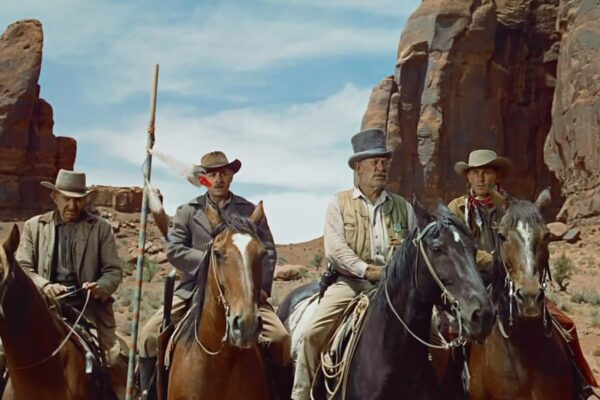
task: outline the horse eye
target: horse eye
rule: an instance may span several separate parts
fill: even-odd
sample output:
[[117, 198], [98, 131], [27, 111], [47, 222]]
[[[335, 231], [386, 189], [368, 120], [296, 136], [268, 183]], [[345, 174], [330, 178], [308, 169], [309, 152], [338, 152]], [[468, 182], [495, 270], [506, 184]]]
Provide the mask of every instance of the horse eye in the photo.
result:
[[506, 237], [503, 233], [499, 232], [498, 234], [498, 238], [503, 242], [506, 241]]
[[213, 252], [215, 256], [218, 260], [222, 260], [224, 257], [224, 255], [221, 250], [217, 249], [213, 249]]

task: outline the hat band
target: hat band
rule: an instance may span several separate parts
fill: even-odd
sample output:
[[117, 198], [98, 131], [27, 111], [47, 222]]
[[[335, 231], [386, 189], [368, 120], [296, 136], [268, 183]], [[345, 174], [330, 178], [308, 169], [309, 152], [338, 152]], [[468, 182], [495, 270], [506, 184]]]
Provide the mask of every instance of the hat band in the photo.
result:
[[88, 188], [84, 187], [83, 188], [79, 186], [75, 187], [59, 185], [55, 185], [55, 188], [58, 190], [68, 191], [75, 192], [82, 192], [82, 193], [87, 191], [87, 189]]

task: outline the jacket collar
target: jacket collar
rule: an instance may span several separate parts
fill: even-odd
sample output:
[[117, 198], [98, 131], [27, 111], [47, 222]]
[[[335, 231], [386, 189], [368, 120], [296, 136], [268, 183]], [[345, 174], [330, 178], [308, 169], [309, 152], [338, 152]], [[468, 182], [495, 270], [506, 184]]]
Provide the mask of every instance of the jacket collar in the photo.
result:
[[[40, 214], [39, 221], [42, 223], [56, 223], [59, 219], [57, 213], [59, 212], [56, 210], [54, 210], [41, 215]], [[97, 220], [96, 217], [91, 214], [86, 210], [83, 210], [80, 222], [84, 222], [93, 223]]]
[[[206, 193], [202, 195], [195, 198], [188, 202], [189, 205], [199, 206], [203, 208], [204, 207], [205, 207], [208, 200], [207, 197], [208, 196]], [[232, 193], [231, 194], [230, 204], [245, 204], [245, 201], [240, 197]]]

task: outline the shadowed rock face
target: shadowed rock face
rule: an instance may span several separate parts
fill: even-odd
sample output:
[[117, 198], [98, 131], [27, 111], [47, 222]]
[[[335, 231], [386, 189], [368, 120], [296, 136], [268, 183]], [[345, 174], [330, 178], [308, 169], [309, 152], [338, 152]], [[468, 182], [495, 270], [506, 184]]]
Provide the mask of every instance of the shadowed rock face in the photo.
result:
[[566, 219], [570, 220], [600, 215], [600, 2], [587, 0], [561, 1], [557, 25], [562, 35], [558, 63], [558, 75], [552, 111], [553, 125], [545, 144], [544, 154], [546, 162], [560, 182], [567, 200], [561, 214]]
[[389, 189], [405, 195], [414, 193], [430, 204], [441, 198], [447, 201], [465, 192], [465, 180], [453, 171], [455, 161], [466, 160], [470, 151], [477, 148], [488, 148], [512, 159], [515, 165], [514, 173], [503, 184], [513, 195], [532, 198], [544, 187], [551, 186], [555, 195], [560, 192], [558, 183], [544, 163], [543, 145], [551, 126], [551, 109], [555, 85], [559, 35], [555, 31], [559, 0], [497, 0], [424, 0], [408, 21], [401, 38], [398, 50], [395, 76], [386, 78], [374, 88], [363, 122], [363, 128], [378, 127], [387, 131], [389, 147], [394, 150]]
[[35, 20], [23, 20], [10, 25], [0, 39], [0, 218], [26, 216], [47, 209], [51, 206], [47, 191], [38, 184], [42, 180], [54, 181], [59, 168], [72, 169], [74, 164], [76, 152], [76, 142], [73, 138], [57, 137], [53, 134], [53, 111], [51, 105], [39, 97], [40, 88], [38, 84], [42, 58], [43, 35], [41, 23]]

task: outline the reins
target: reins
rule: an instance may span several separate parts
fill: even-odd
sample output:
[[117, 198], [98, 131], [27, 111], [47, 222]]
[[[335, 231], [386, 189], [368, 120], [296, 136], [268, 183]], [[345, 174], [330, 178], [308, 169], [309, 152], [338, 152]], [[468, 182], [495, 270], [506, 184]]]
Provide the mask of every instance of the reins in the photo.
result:
[[203, 345], [198, 336], [198, 314], [196, 314], [195, 327], [196, 325], [195, 334], [195, 340], [199, 346], [206, 354], [211, 356], [215, 356], [221, 353], [229, 337], [229, 327], [227, 320], [230, 314], [230, 307], [225, 297], [220, 284], [216, 271], [216, 258], [211, 241], [209, 244], [208, 248], [210, 252], [210, 267], [219, 292], [218, 299], [221, 304], [223, 304], [225, 311], [225, 331], [223, 336], [221, 340], [220, 346], [218, 350], [214, 351], [209, 350], [205, 345]]
[[[51, 354], [39, 361], [30, 364], [25, 366], [14, 367], [8, 368], [15, 370], [24, 370], [36, 367], [43, 364], [51, 359], [57, 355], [66, 344], [75, 331], [80, 321], [84, 314], [89, 302], [92, 293], [88, 290], [86, 295], [86, 299], [83, 307], [80, 313], [75, 322], [70, 329], [68, 333], [59, 345]], [[63, 295], [64, 296], [57, 297], [57, 299], [62, 298], [67, 296]], [[73, 292], [67, 294], [71, 295]]]
[[384, 290], [388, 306], [394, 315], [410, 335], [419, 342], [427, 347], [437, 349], [442, 349], [446, 350], [463, 346], [467, 342], [463, 335], [463, 329], [460, 314], [460, 308], [458, 300], [450, 293], [441, 281], [429, 259], [423, 245], [423, 239], [430, 229], [437, 225], [437, 221], [433, 221], [426, 226], [412, 242], [418, 249], [415, 259], [415, 277], [417, 273], [419, 254], [422, 255], [428, 270], [437, 285], [442, 290], [441, 298], [444, 304], [449, 304], [451, 310], [455, 315], [459, 329], [458, 337], [448, 343], [442, 335], [441, 339], [443, 343], [442, 345], [437, 345], [426, 341], [413, 332], [402, 318], [394, 307], [388, 292], [387, 279], [384, 283]]

